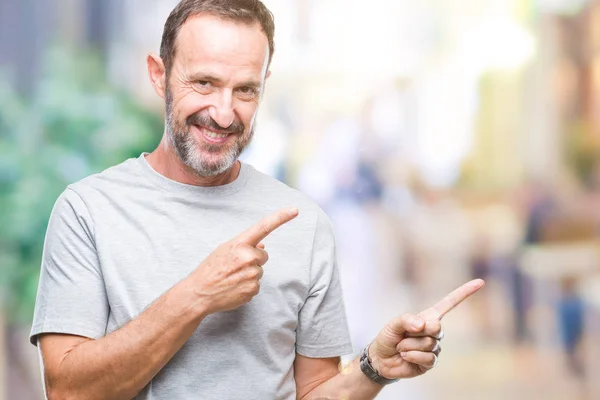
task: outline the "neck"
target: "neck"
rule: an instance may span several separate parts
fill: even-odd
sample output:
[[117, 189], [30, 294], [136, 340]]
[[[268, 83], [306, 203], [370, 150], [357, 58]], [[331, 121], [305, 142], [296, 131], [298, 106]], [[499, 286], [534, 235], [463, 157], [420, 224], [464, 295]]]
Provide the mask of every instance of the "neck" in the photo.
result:
[[165, 133], [158, 147], [146, 157], [147, 162], [155, 171], [172, 180], [185, 184], [197, 186], [219, 186], [231, 183], [238, 177], [241, 167], [240, 161], [236, 161], [231, 168], [220, 174], [215, 176], [201, 176], [184, 164], [181, 161], [170, 144]]

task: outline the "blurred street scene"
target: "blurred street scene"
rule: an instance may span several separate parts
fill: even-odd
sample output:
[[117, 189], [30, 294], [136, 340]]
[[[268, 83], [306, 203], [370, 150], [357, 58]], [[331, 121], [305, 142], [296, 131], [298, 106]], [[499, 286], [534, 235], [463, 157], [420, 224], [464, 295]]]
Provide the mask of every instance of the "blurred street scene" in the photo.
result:
[[[389, 319], [404, 312], [419, 312], [468, 279], [485, 278], [486, 288], [445, 317], [443, 351], [439, 366], [425, 376], [393, 385], [382, 392], [380, 399], [600, 399], [600, 181], [600, 0], [369, 0], [264, 0], [276, 18], [276, 51], [258, 121], [257, 136], [242, 160], [310, 195], [324, 208], [336, 227], [345, 297], [355, 353], [359, 352]], [[153, 92], [144, 66], [147, 53], [158, 52], [162, 27], [176, 0], [0, 0], [0, 344], [0, 400], [43, 399], [36, 349], [28, 341], [45, 230], [52, 205], [67, 184], [156, 147], [163, 130], [163, 103]]]

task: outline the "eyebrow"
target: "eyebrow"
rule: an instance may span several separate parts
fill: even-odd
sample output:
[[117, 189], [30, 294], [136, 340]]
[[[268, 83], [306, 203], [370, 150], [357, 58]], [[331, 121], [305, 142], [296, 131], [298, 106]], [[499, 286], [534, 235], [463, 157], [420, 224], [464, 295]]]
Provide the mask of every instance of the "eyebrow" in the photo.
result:
[[210, 74], [200, 73], [202, 72], [195, 72], [197, 73], [192, 73], [190, 76], [190, 80], [193, 81], [207, 81], [219, 83], [222, 83], [223, 81], [222, 79]]
[[[190, 74], [190, 81], [206, 81], [218, 84], [223, 84], [223, 79], [211, 74], [202, 73], [200, 72]], [[237, 87], [245, 87], [260, 88], [262, 83], [254, 80], [248, 80], [244, 81], [237, 85]]]

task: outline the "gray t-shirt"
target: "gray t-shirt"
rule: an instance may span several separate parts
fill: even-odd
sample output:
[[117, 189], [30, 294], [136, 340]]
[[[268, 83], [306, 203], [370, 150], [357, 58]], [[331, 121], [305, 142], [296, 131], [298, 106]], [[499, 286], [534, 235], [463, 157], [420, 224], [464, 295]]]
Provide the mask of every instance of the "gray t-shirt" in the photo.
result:
[[203, 259], [220, 244], [231, 239], [269, 214], [285, 207], [297, 207], [301, 212], [296, 219], [276, 230], [264, 240], [270, 259], [265, 266], [260, 293], [249, 303], [237, 309], [208, 316], [184, 346], [140, 394], [136, 399], [295, 399], [293, 368], [295, 353], [314, 358], [331, 357], [352, 353], [340, 284], [332, 226], [324, 212], [303, 194], [245, 164], [235, 182], [217, 187], [197, 187], [172, 181], [153, 170], [143, 155], [70, 185], [57, 200], [51, 216], [45, 242], [39, 287], [31, 336], [32, 344], [40, 333], [66, 333], [97, 339], [127, 324], [159, 297], [197, 267]]

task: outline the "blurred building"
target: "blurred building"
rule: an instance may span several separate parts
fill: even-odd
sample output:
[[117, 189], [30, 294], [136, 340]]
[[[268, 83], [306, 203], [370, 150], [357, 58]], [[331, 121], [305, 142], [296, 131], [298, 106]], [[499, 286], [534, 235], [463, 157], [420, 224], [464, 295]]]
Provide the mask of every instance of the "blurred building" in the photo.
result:
[[118, 40], [123, 22], [123, 7], [125, 2], [118, 0], [3, 0], [0, 4], [0, 66], [8, 69], [11, 78], [23, 93], [30, 94], [41, 75], [45, 53], [50, 46], [57, 43], [86, 47], [96, 47], [106, 54], [110, 49], [113, 42]]

